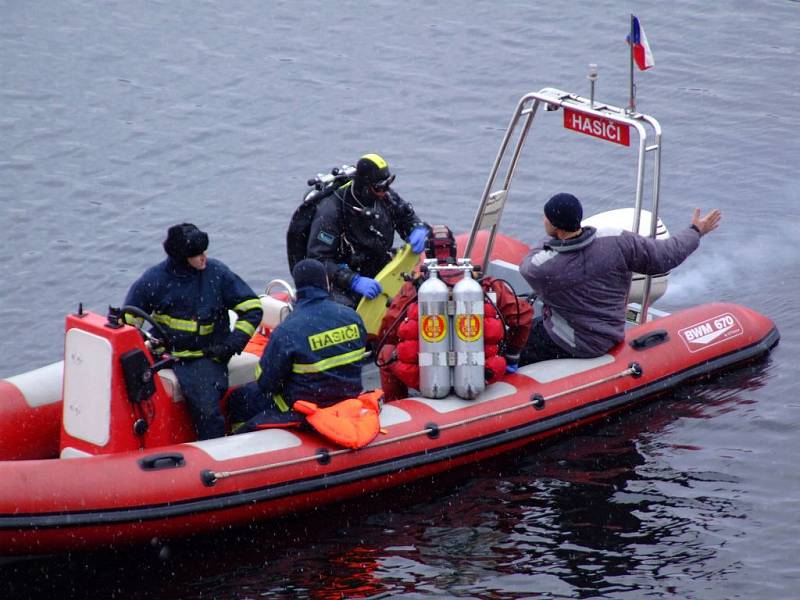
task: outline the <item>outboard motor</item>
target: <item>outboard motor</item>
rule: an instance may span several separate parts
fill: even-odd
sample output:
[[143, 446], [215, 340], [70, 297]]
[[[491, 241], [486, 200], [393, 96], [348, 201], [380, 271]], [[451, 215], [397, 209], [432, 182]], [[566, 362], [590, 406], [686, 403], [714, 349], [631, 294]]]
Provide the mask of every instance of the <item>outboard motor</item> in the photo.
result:
[[453, 349], [455, 357], [454, 376], [454, 386], [456, 394], [461, 398], [474, 399], [485, 389], [484, 318], [484, 305], [483, 290], [480, 284], [473, 278], [470, 270], [465, 270], [463, 278], [453, 287], [453, 300], [455, 305], [453, 342]]
[[449, 290], [446, 284], [440, 279], [436, 270], [432, 269], [418, 291], [419, 331], [419, 352], [420, 390], [423, 396], [431, 398], [443, 398], [451, 392], [451, 372], [449, 364], [449, 318], [447, 308], [449, 296]]

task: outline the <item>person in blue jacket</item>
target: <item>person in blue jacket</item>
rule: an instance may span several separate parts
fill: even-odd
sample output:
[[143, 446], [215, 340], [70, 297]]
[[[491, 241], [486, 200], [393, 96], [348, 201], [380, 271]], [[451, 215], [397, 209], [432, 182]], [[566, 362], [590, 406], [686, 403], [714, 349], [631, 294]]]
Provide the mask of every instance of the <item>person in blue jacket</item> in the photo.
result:
[[229, 412], [233, 425], [248, 422], [237, 431], [247, 431], [263, 423], [277, 424], [300, 421], [302, 417], [291, 408], [296, 400], [308, 400], [324, 408], [346, 399], [357, 397], [362, 391], [361, 369], [366, 347], [366, 329], [360, 316], [355, 310], [330, 299], [328, 278], [324, 265], [315, 259], [303, 259], [296, 264], [292, 272], [296, 288], [297, 300], [293, 310], [287, 318], [274, 329], [257, 368], [257, 380], [234, 391], [229, 400]]
[[385, 159], [376, 154], [367, 154], [358, 159], [354, 179], [322, 200], [316, 209], [309, 233], [306, 258], [315, 258], [324, 264], [332, 286], [333, 299], [354, 307], [362, 297], [373, 299], [383, 290], [375, 277], [392, 259], [392, 247], [396, 232], [411, 245], [413, 251], [418, 254], [423, 251], [430, 229], [416, 214], [411, 204], [405, 201], [391, 186], [395, 179]]
[[[228, 360], [243, 350], [262, 318], [261, 301], [250, 287], [223, 263], [207, 257], [208, 235], [192, 224], [184, 223], [170, 227], [163, 245], [167, 259], [147, 270], [131, 287], [124, 304], [137, 307], [151, 315], [169, 336], [172, 346], [171, 355], [180, 360], [172, 366], [189, 407], [199, 440], [225, 435], [225, 419], [220, 408], [220, 401], [228, 386]], [[231, 331], [228, 309], [238, 314], [235, 325]], [[136, 319], [128, 313], [126, 320], [134, 325]]]

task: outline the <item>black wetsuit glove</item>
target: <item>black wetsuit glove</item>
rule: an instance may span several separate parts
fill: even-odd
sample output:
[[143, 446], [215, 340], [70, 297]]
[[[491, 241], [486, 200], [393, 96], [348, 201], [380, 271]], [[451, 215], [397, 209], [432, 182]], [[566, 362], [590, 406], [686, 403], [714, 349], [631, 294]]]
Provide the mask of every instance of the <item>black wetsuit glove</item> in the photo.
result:
[[208, 347], [205, 352], [205, 356], [209, 357], [222, 364], [227, 364], [231, 358], [236, 352], [231, 346], [225, 343], [215, 344]]

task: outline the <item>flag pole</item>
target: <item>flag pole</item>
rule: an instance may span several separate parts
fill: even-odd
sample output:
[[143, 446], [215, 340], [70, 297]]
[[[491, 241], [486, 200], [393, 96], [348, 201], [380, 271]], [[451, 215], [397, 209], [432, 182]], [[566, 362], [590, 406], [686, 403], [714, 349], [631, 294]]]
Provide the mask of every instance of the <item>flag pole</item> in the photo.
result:
[[629, 53], [630, 61], [629, 70], [629, 101], [628, 112], [631, 113], [635, 112], [636, 107], [635, 96], [634, 71], [634, 15], [630, 13]]

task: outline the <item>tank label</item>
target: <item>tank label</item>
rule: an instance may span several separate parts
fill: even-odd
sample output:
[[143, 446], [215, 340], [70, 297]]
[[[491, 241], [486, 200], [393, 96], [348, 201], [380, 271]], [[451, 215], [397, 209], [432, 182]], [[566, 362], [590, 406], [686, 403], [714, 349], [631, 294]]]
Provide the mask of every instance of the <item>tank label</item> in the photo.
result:
[[737, 319], [731, 313], [724, 313], [678, 331], [689, 352], [696, 352], [742, 334], [743, 328]]
[[480, 315], [472, 314], [457, 314], [455, 320], [455, 328], [457, 336], [462, 340], [466, 342], [473, 342], [479, 340], [482, 335], [482, 319]]
[[447, 333], [447, 320], [444, 315], [436, 314], [434, 315], [421, 315], [419, 323], [420, 331], [420, 337], [425, 341], [429, 343], [437, 343], [442, 341], [445, 337]]

